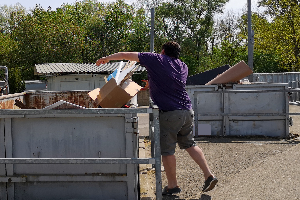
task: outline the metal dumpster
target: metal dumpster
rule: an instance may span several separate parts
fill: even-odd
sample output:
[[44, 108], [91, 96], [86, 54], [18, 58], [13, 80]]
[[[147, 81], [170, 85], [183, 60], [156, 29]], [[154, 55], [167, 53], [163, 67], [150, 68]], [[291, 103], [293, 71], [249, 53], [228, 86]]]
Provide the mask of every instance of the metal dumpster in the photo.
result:
[[[221, 85], [209, 85], [187, 86], [187, 90], [192, 100], [193, 107], [195, 111], [195, 136], [205, 135], [220, 136], [257, 136], [286, 137], [289, 133], [289, 119], [288, 115], [289, 111], [289, 106], [287, 84], [238, 84], [219, 86]], [[207, 126], [209, 126], [208, 131], [204, 132]]]
[[[116, 200], [133, 199], [138, 199], [138, 164], [154, 164], [160, 168], [160, 154], [158, 158], [142, 159], [138, 158], [137, 113], [150, 113], [151, 109], [142, 108], [138, 109], [90, 109], [68, 110], [0, 110], [0, 199], [52, 199], [112, 199]], [[162, 191], [160, 186], [157, 191]], [[156, 120], [156, 128], [158, 124]]]

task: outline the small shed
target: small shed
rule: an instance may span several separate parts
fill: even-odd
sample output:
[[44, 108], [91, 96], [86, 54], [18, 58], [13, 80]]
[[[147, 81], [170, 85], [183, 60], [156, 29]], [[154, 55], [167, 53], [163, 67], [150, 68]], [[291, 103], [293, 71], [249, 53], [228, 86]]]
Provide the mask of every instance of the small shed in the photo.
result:
[[[105, 78], [121, 65], [123, 65], [122, 68], [126, 65], [126, 62], [115, 62], [113, 63], [108, 63], [98, 66], [95, 64], [64, 63], [51, 63], [39, 64], [35, 65], [35, 75], [46, 76], [47, 80], [47, 91], [56, 91], [87, 90], [92, 90], [96, 88], [100, 88], [106, 83]], [[137, 73], [147, 70], [143, 67], [138, 65], [136, 72]]]

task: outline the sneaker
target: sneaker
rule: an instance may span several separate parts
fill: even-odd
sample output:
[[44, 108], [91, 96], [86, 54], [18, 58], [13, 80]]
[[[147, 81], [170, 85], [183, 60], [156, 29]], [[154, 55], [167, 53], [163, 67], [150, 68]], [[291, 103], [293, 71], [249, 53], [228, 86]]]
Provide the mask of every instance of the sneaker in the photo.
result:
[[204, 183], [204, 184], [202, 192], [206, 192], [212, 190], [214, 188], [218, 181], [218, 179], [212, 176], [209, 176], [205, 182]]
[[162, 193], [162, 195], [172, 195], [178, 193], [182, 192], [181, 191], [180, 187], [178, 186], [174, 187], [176, 188], [169, 189], [167, 185], [163, 190]]

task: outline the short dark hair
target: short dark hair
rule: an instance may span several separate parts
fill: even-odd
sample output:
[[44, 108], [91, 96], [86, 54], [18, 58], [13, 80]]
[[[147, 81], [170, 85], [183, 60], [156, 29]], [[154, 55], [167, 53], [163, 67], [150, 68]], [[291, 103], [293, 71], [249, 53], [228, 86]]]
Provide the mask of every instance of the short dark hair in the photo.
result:
[[162, 50], [164, 50], [165, 54], [165, 55], [176, 58], [179, 58], [180, 53], [181, 49], [179, 44], [177, 42], [171, 41], [166, 43], [162, 46]]

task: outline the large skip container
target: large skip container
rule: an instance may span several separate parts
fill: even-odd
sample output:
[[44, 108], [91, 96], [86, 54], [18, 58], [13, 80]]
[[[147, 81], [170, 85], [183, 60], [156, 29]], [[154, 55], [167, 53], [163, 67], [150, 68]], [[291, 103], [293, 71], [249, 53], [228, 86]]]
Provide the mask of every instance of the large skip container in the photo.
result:
[[150, 109], [81, 109], [77, 110], [0, 110], [0, 162], [0, 199], [33, 199], [101, 199], [110, 200], [138, 199], [139, 194], [138, 189], [138, 164], [155, 164], [154, 158], [145, 159], [138, 159], [137, 113], [148, 113]]
[[192, 100], [193, 107], [195, 112], [195, 136], [207, 135], [218, 136], [255, 136], [286, 137], [289, 133], [289, 106], [287, 84], [236, 84], [224, 86], [214, 85], [209, 85], [187, 86], [187, 90]]

